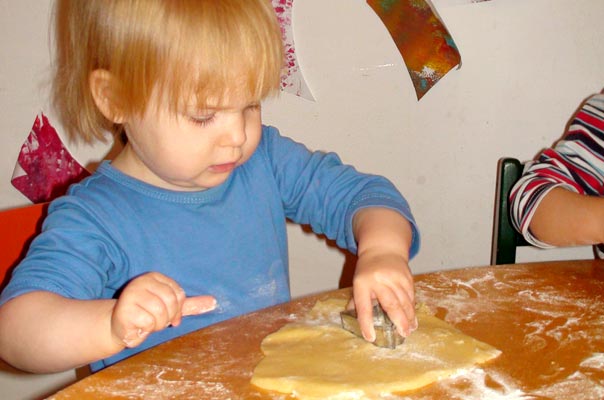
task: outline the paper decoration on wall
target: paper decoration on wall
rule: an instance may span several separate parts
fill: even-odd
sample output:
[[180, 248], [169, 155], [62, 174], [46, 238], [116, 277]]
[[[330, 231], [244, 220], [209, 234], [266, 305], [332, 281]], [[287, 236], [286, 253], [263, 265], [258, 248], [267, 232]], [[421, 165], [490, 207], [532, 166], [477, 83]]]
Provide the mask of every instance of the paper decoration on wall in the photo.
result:
[[[451, 36], [444, 25], [436, 15], [426, 0], [367, 0], [367, 2], [380, 18], [387, 28], [402, 56], [413, 82], [418, 100], [422, 98], [441, 78], [453, 68], [461, 65], [461, 58], [458, 50]], [[314, 98], [303, 76], [296, 56], [292, 26], [292, 16], [293, 0], [272, 0], [281, 28], [284, 43], [286, 60], [283, 74], [281, 80], [281, 90], [314, 101]], [[480, 2], [489, 0], [440, 0], [447, 1]]]
[[378, 15], [390, 33], [405, 62], [415, 88], [418, 100], [450, 70], [461, 63], [461, 58], [457, 48], [450, 34], [425, 0], [367, 0], [367, 2]]
[[295, 49], [292, 26], [292, 14], [293, 0], [271, 0], [277, 15], [281, 28], [285, 51], [286, 63], [281, 79], [281, 89], [292, 94], [314, 101], [314, 97], [304, 79], [296, 56]]
[[489, 0], [431, 0], [433, 5], [438, 9], [438, 8], [443, 7], [462, 5], [474, 3], [479, 3], [487, 1], [491, 1]]
[[49, 122], [48, 118], [41, 112], [36, 118], [30, 133], [21, 148], [11, 182], [18, 190], [34, 203], [46, 202], [65, 194], [69, 185], [79, 181], [91, 174], [82, 167], [71, 155], [62, 142], [56, 131]]

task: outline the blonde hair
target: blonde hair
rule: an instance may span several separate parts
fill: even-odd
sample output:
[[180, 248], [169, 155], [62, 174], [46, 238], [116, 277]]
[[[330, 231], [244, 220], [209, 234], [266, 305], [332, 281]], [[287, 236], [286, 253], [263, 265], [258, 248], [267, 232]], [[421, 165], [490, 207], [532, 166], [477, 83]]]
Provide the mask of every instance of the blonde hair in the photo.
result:
[[71, 139], [84, 141], [105, 140], [107, 131], [115, 134], [122, 131], [122, 126], [106, 118], [96, 106], [89, 84], [91, 73], [96, 70], [107, 70], [112, 78], [110, 102], [117, 115], [126, 116], [144, 112], [154, 91], [165, 97], [174, 113], [183, 101], [195, 100], [198, 107], [206, 106], [209, 98], [219, 102], [228, 93], [236, 93], [256, 102], [278, 91], [281, 71], [284, 62], [281, 32], [270, 0], [57, 0], [55, 10], [55, 41], [56, 53], [53, 86], [53, 101], [64, 126]]

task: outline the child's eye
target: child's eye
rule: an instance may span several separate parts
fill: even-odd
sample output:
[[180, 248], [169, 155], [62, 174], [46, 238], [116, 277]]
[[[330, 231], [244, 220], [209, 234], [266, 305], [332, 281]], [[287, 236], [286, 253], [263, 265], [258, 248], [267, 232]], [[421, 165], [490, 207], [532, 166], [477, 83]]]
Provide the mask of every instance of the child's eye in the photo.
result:
[[260, 109], [260, 105], [259, 103], [255, 103], [247, 106], [246, 109], [250, 111], [256, 111]]
[[205, 115], [189, 116], [189, 119], [194, 123], [198, 125], [205, 126], [209, 125], [210, 124], [214, 121], [215, 117], [215, 113]]

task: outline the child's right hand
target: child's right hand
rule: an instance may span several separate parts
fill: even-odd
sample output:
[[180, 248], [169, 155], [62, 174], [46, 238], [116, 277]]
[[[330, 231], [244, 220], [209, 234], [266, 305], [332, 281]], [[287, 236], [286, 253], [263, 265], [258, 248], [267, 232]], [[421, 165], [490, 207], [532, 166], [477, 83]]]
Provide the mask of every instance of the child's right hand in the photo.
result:
[[216, 299], [211, 296], [204, 296], [186, 297], [183, 289], [174, 280], [160, 273], [152, 272], [140, 276], [131, 281], [124, 289], [113, 309], [111, 319], [111, 332], [114, 339], [119, 345], [127, 347], [135, 347], [141, 344], [150, 333], [162, 330], [171, 325], [178, 326], [183, 316], [200, 314], [214, 310], [216, 306]]

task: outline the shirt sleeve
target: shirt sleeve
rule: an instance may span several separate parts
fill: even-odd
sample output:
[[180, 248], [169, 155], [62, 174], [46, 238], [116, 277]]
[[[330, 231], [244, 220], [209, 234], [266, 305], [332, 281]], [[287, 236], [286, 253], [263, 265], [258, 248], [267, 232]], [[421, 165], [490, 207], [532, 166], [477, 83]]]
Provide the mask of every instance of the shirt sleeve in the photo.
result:
[[296, 223], [309, 225], [315, 233], [323, 234], [330, 239], [335, 240], [337, 245], [356, 254], [357, 246], [352, 229], [352, 220], [356, 212], [367, 207], [383, 207], [398, 211], [412, 226], [413, 236], [410, 252], [410, 258], [416, 255], [420, 246], [419, 230], [406, 200], [389, 180], [380, 176], [360, 173], [352, 166], [344, 165], [335, 153], [317, 151], [312, 153], [303, 145], [283, 136], [273, 127], [265, 127], [262, 140], [281, 194], [286, 217]]
[[591, 97], [582, 105], [572, 120], [563, 138], [552, 148], [544, 150], [536, 160], [526, 163], [524, 169], [522, 177], [514, 186], [510, 194], [510, 206], [511, 219], [515, 227], [525, 238], [532, 245], [543, 248], [551, 248], [552, 246], [538, 240], [529, 230], [530, 223], [538, 206], [546, 194], [554, 188], [559, 187], [584, 195], [600, 196], [604, 194], [604, 95], [600, 94]]
[[86, 299], [107, 298], [109, 289], [115, 292], [123, 282], [113, 282], [113, 277], [122, 276], [114, 271], [114, 265], [124, 265], [125, 261], [118, 247], [107, 240], [99, 223], [89, 216], [84, 207], [79, 207], [71, 196], [63, 196], [52, 202], [43, 224], [42, 231], [33, 241], [25, 259], [16, 267], [10, 281], [0, 296], [0, 304], [25, 293], [38, 290], [52, 292], [67, 298]]

